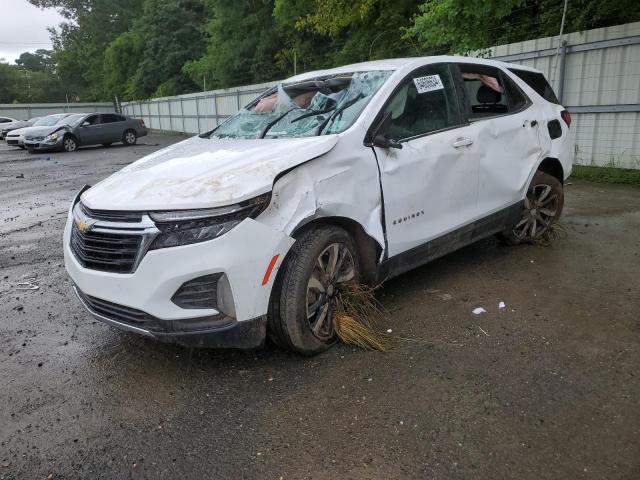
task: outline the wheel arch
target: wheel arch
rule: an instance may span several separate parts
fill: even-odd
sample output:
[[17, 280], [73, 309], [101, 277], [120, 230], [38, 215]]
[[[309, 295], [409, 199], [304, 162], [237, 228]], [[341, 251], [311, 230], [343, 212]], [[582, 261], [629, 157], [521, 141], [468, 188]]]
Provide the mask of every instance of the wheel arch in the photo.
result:
[[382, 251], [382, 246], [371, 236], [365, 231], [361, 224], [351, 218], [339, 216], [329, 216], [327, 217], [312, 217], [302, 220], [292, 231], [291, 235], [295, 240], [304, 232], [310, 229], [325, 226], [337, 226], [346, 230], [352, 237], [356, 245], [363, 280], [367, 283], [373, 284], [376, 280], [378, 260]]
[[559, 159], [552, 157], [546, 157], [541, 161], [536, 170], [537, 171], [542, 171], [558, 179], [562, 185], [564, 182], [564, 169]]

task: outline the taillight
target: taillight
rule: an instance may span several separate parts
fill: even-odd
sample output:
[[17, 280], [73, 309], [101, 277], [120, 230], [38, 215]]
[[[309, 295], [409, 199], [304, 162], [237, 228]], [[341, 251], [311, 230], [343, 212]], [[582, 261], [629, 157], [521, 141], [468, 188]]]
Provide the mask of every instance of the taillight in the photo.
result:
[[567, 110], [563, 110], [560, 114], [561, 117], [567, 125], [569, 128], [572, 120], [571, 115]]
[[145, 124], [143, 119], [139, 119], [139, 122], [141, 127], [145, 127]]

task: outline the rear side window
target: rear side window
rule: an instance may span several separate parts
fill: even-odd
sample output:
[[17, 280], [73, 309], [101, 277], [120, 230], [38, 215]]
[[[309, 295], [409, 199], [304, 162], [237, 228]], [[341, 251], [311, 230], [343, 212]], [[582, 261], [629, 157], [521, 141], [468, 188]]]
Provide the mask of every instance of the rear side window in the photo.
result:
[[109, 123], [125, 121], [125, 118], [120, 115], [114, 114], [102, 114], [102, 123]]
[[561, 104], [543, 74], [535, 72], [516, 69], [508, 69], [521, 79], [538, 94], [548, 101], [555, 104]]
[[412, 73], [409, 78], [405, 79], [398, 89], [394, 94], [385, 108], [385, 114], [391, 113], [391, 122], [386, 133], [389, 138], [399, 140], [418, 136], [455, 126], [460, 124], [460, 117], [455, 86], [448, 65], [440, 64], [421, 68]]
[[495, 67], [479, 64], [458, 64], [459, 70], [459, 80], [462, 86], [464, 102], [470, 119], [477, 119], [514, 113], [521, 110], [530, 104], [529, 100], [519, 87], [503, 72]]

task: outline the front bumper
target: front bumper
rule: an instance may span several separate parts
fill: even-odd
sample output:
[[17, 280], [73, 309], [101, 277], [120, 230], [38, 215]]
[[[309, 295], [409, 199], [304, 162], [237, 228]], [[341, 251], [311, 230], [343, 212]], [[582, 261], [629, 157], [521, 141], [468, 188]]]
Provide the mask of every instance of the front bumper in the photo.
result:
[[54, 150], [62, 148], [62, 137], [59, 137], [58, 139], [50, 141], [35, 141], [25, 138], [23, 144], [26, 149], [31, 150]]
[[18, 137], [9, 137], [9, 136], [5, 138], [7, 144], [13, 146], [20, 146], [24, 145], [24, 142], [22, 138]]
[[[119, 325], [117, 320], [101, 315], [85, 301], [82, 302], [94, 317], [113, 326], [167, 341], [194, 346], [223, 346], [249, 348], [259, 345], [264, 338], [264, 320], [268, 309], [269, 299], [277, 269], [294, 241], [291, 237], [254, 220], [246, 219], [231, 231], [216, 239], [196, 244], [148, 251], [133, 273], [113, 273], [89, 269], [82, 266], [70, 249], [72, 217], [70, 213], [64, 235], [64, 248], [65, 266], [80, 295], [84, 295], [122, 307], [134, 309], [152, 317], [156, 322], [157, 329], [144, 325]], [[216, 309], [182, 308], [171, 301], [172, 297], [184, 283], [199, 277], [222, 272], [228, 279], [235, 310], [235, 317], [225, 324], [217, 324], [209, 330], [195, 330], [189, 327], [189, 323], [201, 323], [207, 319], [222, 315]], [[279, 255], [275, 268], [267, 282], [263, 282], [266, 269], [274, 255]], [[180, 322], [186, 328], [179, 328], [189, 333], [176, 331], [176, 322]], [[262, 336], [258, 344], [256, 338]], [[241, 341], [245, 336], [247, 341]]]
[[[147, 322], [137, 322], [124, 320], [121, 315], [110, 315], [103, 309], [98, 310], [93, 302], [74, 285], [73, 289], [79, 301], [94, 318], [110, 326], [126, 331], [135, 333], [167, 343], [173, 343], [187, 347], [230, 348], [251, 349], [263, 346], [266, 335], [266, 316], [240, 322], [233, 319], [227, 318], [209, 322], [218, 324], [202, 328], [187, 330], [176, 327], [176, 322], [147, 318]], [[183, 326], [191, 322], [187, 321], [178, 322]], [[118, 310], [118, 305], [113, 307]]]

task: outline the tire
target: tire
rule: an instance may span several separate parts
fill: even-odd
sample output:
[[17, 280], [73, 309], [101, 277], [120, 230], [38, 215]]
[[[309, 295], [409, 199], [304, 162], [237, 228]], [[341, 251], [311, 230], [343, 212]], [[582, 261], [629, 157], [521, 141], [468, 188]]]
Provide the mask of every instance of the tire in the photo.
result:
[[136, 144], [137, 140], [137, 136], [134, 130], [129, 129], [129, 130], [124, 131], [122, 139], [122, 143], [130, 146]]
[[[342, 228], [335, 226], [322, 226], [308, 229], [299, 237], [289, 253], [275, 283], [268, 317], [269, 323], [269, 338], [277, 345], [303, 355], [316, 355], [328, 349], [335, 343], [337, 338], [333, 325], [333, 313], [336, 296], [340, 284], [359, 280], [360, 270], [356, 246], [350, 235]], [[328, 279], [333, 272], [333, 280]], [[336, 268], [331, 269], [332, 261]]]
[[24, 150], [26, 148], [22, 145], [18, 145], [19, 147], [20, 148]]
[[102, 145], [105, 147], [109, 147], [111, 146], [111, 142], [107, 142], [109, 143], [103, 143]]
[[78, 147], [77, 140], [72, 135], [68, 135], [64, 137], [63, 142], [63, 150], [70, 153], [76, 151]]
[[510, 245], [516, 245], [522, 243], [532, 243], [541, 238], [561, 216], [564, 202], [563, 184], [555, 177], [542, 171], [537, 171], [534, 176], [529, 187], [524, 201], [521, 215], [514, 227], [498, 235], [503, 242]]

